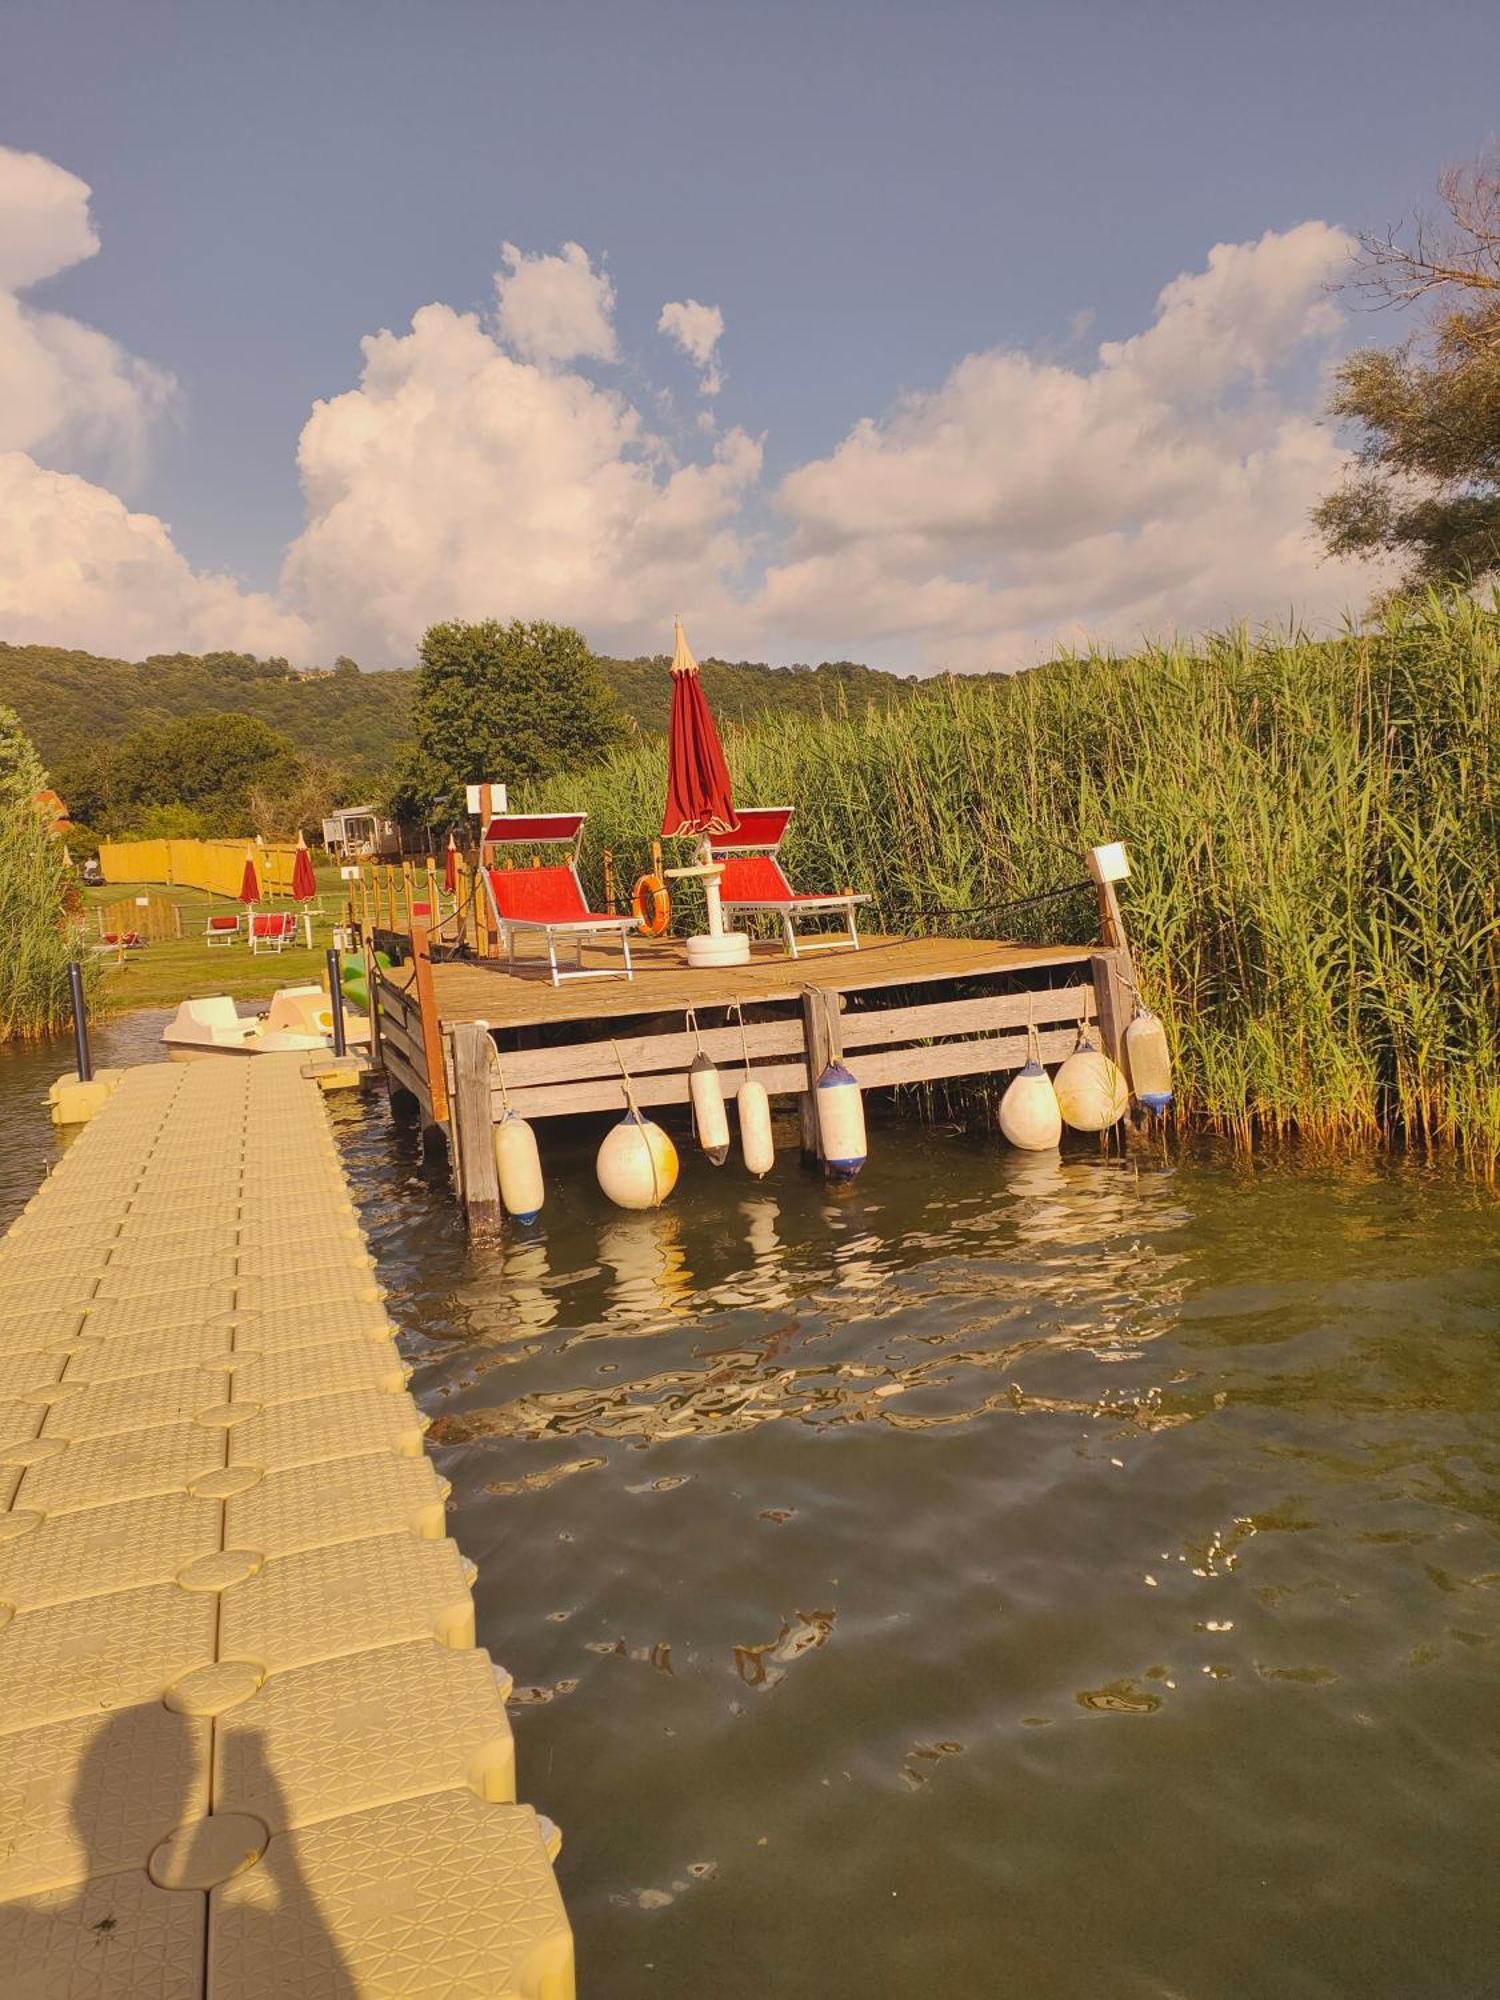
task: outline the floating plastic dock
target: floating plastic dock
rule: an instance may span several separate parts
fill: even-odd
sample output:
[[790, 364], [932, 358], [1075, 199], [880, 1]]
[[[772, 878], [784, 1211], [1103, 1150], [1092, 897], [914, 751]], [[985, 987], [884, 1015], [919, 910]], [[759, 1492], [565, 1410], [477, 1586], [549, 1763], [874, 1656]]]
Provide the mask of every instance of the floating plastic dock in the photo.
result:
[[444, 1501], [316, 1086], [293, 1055], [131, 1069], [0, 1244], [0, 1993], [14, 2000], [336, 2000], [405, 1994], [427, 2000], [573, 2000], [573, 1943], [550, 1864], [556, 1838], [530, 1807], [516, 1803], [506, 1678], [475, 1645], [470, 1567], [444, 1531]]

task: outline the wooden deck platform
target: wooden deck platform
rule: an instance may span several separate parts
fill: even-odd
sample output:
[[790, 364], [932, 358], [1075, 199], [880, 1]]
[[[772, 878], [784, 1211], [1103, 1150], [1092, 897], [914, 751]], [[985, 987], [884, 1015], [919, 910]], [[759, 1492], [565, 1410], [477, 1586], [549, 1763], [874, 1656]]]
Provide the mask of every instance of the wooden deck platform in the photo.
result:
[[[433, 962], [428, 935], [416, 926], [409, 936], [383, 931], [372, 940], [404, 958], [396, 969], [377, 973], [369, 959], [376, 1056], [393, 1090], [414, 1103], [425, 1129], [444, 1133], [470, 1226], [488, 1232], [500, 1219], [491, 1130], [507, 1105], [530, 1120], [618, 1112], [624, 1108], [622, 1063], [641, 1108], [687, 1104], [689, 1066], [700, 1051], [718, 1063], [730, 1093], [750, 1074], [770, 1095], [800, 1097], [804, 1151], [818, 1146], [811, 1092], [827, 1062], [839, 1058], [864, 1089], [989, 1077], [1023, 1067], [1034, 1029], [1043, 1062], [1062, 1062], [1086, 1026], [1112, 1055], [1120, 1053], [1132, 976], [1122, 932], [1114, 943], [1032, 945], [970, 938], [874, 936], [859, 946], [789, 957], [780, 943], [756, 945], [749, 966], [707, 969], [690, 967], [680, 941], [643, 941], [633, 979], [574, 979], [555, 986], [539, 958], [517, 969], [493, 957]], [[586, 950], [585, 969], [620, 964], [619, 952]]]
[[0, 1993], [58, 2000], [268, 2000], [408, 1994], [572, 2000], [573, 1956], [544, 1823], [516, 1798], [504, 1679], [475, 1642], [471, 1568], [445, 1533], [444, 1486], [433, 1469], [320, 1098], [297, 1056], [227, 1056], [128, 1070], [0, 1245]]
[[[1034, 947], [1010, 942], [941, 937], [908, 938], [876, 936], [862, 940], [859, 950], [820, 950], [791, 960], [779, 941], [756, 944], [749, 967], [701, 970], [689, 966], [681, 940], [644, 940], [633, 946], [635, 978], [570, 980], [555, 988], [541, 959], [512, 974], [502, 962], [434, 963], [431, 976], [439, 1013], [445, 1025], [482, 1019], [497, 1031], [665, 1013], [799, 999], [805, 988], [842, 992], [1045, 970], [1088, 963], [1096, 945]], [[619, 951], [585, 949], [585, 969], [619, 965]]]

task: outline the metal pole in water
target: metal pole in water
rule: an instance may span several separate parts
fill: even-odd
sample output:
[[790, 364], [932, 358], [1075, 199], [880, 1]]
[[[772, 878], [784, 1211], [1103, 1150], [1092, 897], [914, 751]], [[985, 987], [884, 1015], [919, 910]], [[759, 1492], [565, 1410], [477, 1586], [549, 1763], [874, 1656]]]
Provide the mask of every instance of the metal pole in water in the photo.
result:
[[343, 1059], [347, 1051], [340, 977], [339, 954], [336, 949], [328, 949], [326, 959], [329, 983], [334, 1055]]
[[80, 1082], [87, 1083], [93, 1079], [93, 1068], [88, 1035], [83, 976], [80, 963], [76, 960], [69, 963], [69, 977], [73, 1015], [75, 1046], [76, 1072]]

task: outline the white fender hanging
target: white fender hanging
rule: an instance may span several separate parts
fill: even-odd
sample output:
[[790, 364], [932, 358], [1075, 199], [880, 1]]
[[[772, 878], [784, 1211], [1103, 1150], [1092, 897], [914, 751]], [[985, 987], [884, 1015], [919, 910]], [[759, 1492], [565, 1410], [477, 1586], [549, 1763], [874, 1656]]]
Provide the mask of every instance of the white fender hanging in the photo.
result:
[[839, 1061], [831, 1061], [819, 1076], [814, 1094], [820, 1142], [825, 1171], [832, 1180], [851, 1181], [858, 1175], [868, 1155], [861, 1090], [852, 1073]]
[[1124, 1115], [1129, 1103], [1129, 1090], [1122, 1072], [1091, 1040], [1086, 1025], [1080, 1024], [1077, 1047], [1060, 1067], [1053, 1084], [1063, 1119], [1073, 1130], [1098, 1133], [1112, 1128]]
[[1125, 1034], [1125, 1054], [1130, 1083], [1138, 1103], [1159, 1116], [1163, 1114], [1172, 1101], [1173, 1091], [1169, 1050], [1165, 1029], [1159, 1017], [1143, 1006], [1138, 1006]]
[[518, 1113], [507, 1109], [494, 1130], [494, 1149], [502, 1202], [508, 1214], [521, 1223], [534, 1222], [545, 1203], [545, 1185], [534, 1128]]
[[535, 1133], [530, 1124], [510, 1107], [503, 1066], [486, 1021], [476, 1023], [486, 1033], [491, 1064], [499, 1081], [503, 1113], [493, 1132], [493, 1146], [502, 1205], [513, 1219], [524, 1224], [534, 1221], [545, 1203], [545, 1185]]
[[764, 1087], [748, 1077], [738, 1090], [736, 1102], [742, 1151], [746, 1168], [755, 1178], [761, 1178], [773, 1168], [775, 1155], [769, 1100]]
[[1002, 1097], [998, 1117], [1002, 1135], [1014, 1146], [1024, 1151], [1041, 1152], [1055, 1150], [1061, 1141], [1062, 1118], [1053, 1084], [1040, 1060], [1039, 1043], [1034, 1025], [1028, 1023], [1028, 1061], [1011, 1081]]
[[774, 1166], [774, 1143], [768, 1094], [763, 1086], [752, 1077], [742, 1002], [736, 1000], [733, 1004], [739, 1019], [745, 1076], [737, 1094], [736, 1103], [742, 1152], [746, 1168], [755, 1178], [762, 1178]]
[[688, 1008], [686, 1019], [699, 1043], [689, 1070], [689, 1087], [695, 1128], [701, 1148], [715, 1167], [721, 1165], [727, 1160], [730, 1144], [730, 1133], [719, 1073], [712, 1060], [702, 1048], [695, 1011]]
[[722, 1165], [728, 1157], [730, 1142], [728, 1122], [718, 1070], [708, 1055], [700, 1053], [690, 1066], [689, 1077], [690, 1094], [700, 1146], [714, 1166]]

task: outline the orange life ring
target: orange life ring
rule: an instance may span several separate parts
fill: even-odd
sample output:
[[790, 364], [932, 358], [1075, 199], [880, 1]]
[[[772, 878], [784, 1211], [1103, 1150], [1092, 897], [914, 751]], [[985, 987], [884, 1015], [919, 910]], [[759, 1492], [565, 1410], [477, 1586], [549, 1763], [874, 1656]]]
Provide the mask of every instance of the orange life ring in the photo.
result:
[[639, 878], [632, 893], [631, 906], [633, 914], [638, 918], [644, 935], [655, 937], [662, 935], [666, 931], [671, 915], [671, 897], [661, 877], [647, 874]]

